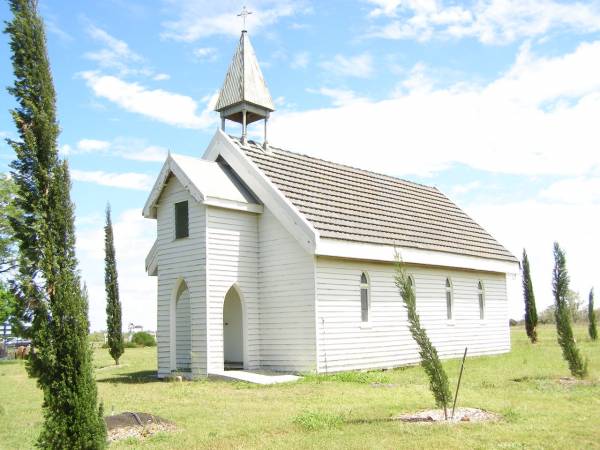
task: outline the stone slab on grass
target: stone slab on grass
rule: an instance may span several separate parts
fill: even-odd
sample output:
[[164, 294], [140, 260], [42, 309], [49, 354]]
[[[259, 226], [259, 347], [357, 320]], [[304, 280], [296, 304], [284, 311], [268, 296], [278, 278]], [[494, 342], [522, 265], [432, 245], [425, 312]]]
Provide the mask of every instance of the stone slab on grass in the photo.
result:
[[480, 422], [497, 421], [500, 417], [499, 415], [491, 412], [476, 408], [457, 408], [455, 411], [454, 418], [450, 418], [452, 412], [450, 408], [448, 411], [449, 420], [444, 420], [444, 413], [443, 409], [428, 410], [411, 413], [402, 414], [394, 417], [394, 420], [398, 420], [403, 422], [418, 423], [459, 423]]

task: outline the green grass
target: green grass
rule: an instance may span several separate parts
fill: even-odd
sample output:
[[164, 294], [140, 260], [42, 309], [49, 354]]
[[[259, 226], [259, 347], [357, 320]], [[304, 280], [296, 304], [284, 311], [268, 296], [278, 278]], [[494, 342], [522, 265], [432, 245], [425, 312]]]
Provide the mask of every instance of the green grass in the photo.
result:
[[[119, 368], [113, 368], [107, 350], [97, 349], [95, 359], [99, 393], [107, 412], [136, 411], [150, 412], [173, 421], [180, 429], [176, 433], [155, 435], [141, 442], [131, 439], [110, 446], [116, 449], [272, 448], [383, 449], [409, 448], [530, 449], [552, 448], [565, 449], [600, 449], [600, 344], [590, 342], [582, 325], [576, 331], [583, 354], [590, 359], [590, 385], [564, 386], [557, 382], [560, 377], [569, 375], [567, 365], [562, 359], [552, 325], [540, 329], [540, 343], [529, 345], [522, 327], [512, 329], [512, 352], [504, 355], [467, 359], [458, 405], [478, 407], [503, 414], [503, 418], [499, 423], [447, 425], [404, 424], [389, 419], [399, 413], [432, 408], [433, 402], [424, 373], [419, 366], [387, 371], [311, 376], [296, 384], [265, 386], [207, 380], [178, 383], [161, 382], [153, 378], [156, 365], [155, 348], [126, 349]], [[32, 448], [41, 423], [41, 397], [34, 380], [27, 378], [22, 362], [0, 362], [0, 448]], [[453, 389], [458, 375], [460, 360], [444, 361]]]

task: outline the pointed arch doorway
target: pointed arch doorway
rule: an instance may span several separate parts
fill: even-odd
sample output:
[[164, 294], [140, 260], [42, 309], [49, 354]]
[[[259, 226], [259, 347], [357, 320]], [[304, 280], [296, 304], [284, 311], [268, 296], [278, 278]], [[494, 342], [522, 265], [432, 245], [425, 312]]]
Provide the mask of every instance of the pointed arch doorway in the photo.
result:
[[243, 369], [244, 365], [244, 319], [242, 299], [236, 286], [232, 286], [226, 294], [223, 306], [223, 345], [224, 367], [225, 370]]
[[177, 282], [171, 306], [171, 371], [184, 372], [189, 372], [191, 369], [191, 312], [190, 295], [188, 287], [185, 280], [181, 279]]

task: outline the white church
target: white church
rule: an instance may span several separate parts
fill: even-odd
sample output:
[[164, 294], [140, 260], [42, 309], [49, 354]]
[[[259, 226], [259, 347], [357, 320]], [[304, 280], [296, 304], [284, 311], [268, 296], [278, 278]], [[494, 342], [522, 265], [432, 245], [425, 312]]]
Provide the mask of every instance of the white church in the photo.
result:
[[[158, 277], [157, 333], [159, 378], [176, 373], [192, 378], [221, 373], [227, 369], [262, 370], [293, 373], [338, 371], [396, 367], [420, 361], [417, 348], [409, 332], [406, 313], [394, 279], [394, 255], [397, 248], [416, 288], [417, 306], [421, 320], [442, 358], [459, 356], [467, 345], [470, 355], [494, 354], [510, 351], [507, 287], [520, 267], [515, 257], [436, 188], [323, 160], [278, 148], [267, 143], [267, 121], [275, 109], [247, 33], [243, 31], [216, 105], [223, 122], [201, 158], [169, 154], [144, 207], [143, 216], [157, 221], [157, 239], [146, 259], [147, 274]], [[264, 120], [264, 143], [247, 140], [247, 124]], [[241, 123], [241, 138], [233, 137], [224, 132], [226, 120]]]

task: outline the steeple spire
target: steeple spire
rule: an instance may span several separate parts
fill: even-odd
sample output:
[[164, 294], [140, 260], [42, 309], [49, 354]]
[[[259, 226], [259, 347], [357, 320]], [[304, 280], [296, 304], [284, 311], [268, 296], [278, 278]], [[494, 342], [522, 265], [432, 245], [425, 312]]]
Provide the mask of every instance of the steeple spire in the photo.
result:
[[[275, 111], [275, 107], [259, 66], [257, 59], [246, 30], [244, 29], [241, 34], [238, 46], [229, 67], [214, 110], [219, 112], [222, 122], [222, 129], [225, 130], [225, 119], [242, 124], [242, 143], [247, 143], [247, 125], [261, 119], [265, 119], [265, 127], [264, 146], [267, 146], [266, 132], [268, 119], [271, 112]], [[240, 15], [245, 18], [250, 13], [245, 8]]]

